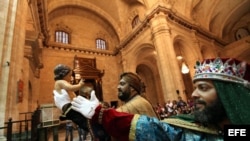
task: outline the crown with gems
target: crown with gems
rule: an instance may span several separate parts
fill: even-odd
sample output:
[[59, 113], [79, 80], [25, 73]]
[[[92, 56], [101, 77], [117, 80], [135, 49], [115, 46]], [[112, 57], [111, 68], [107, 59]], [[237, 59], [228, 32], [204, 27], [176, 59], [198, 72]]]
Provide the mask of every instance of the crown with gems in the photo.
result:
[[250, 88], [250, 82], [249, 84], [250, 76], [250, 72], [249, 74], [250, 68], [250, 66], [245, 62], [240, 61], [232, 58], [220, 59], [222, 58], [217, 58], [213, 59], [207, 59], [202, 62], [197, 61], [195, 67], [195, 74], [193, 80], [194, 81], [200, 79], [210, 79], [226, 81], [243, 84], [245, 86]]

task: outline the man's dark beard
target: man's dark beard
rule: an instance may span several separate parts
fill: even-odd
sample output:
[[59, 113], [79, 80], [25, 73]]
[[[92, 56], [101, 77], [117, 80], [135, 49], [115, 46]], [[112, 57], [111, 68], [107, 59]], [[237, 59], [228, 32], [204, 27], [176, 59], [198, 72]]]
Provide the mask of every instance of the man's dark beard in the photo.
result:
[[129, 91], [121, 92], [123, 91], [118, 91], [118, 97], [121, 101], [125, 101], [129, 99], [130, 95], [131, 95]]
[[218, 98], [215, 102], [208, 106], [202, 101], [197, 100], [195, 103], [203, 103], [205, 106], [205, 108], [201, 111], [195, 109], [193, 113], [194, 115], [195, 120], [199, 122], [204, 125], [211, 124], [216, 124], [220, 122], [224, 119], [225, 119], [226, 115], [226, 112], [220, 100]]

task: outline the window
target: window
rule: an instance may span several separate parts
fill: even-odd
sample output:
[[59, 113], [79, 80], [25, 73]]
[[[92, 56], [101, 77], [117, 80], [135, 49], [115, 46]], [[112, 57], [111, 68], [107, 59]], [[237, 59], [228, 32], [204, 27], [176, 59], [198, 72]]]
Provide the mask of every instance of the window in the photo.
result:
[[96, 40], [96, 48], [99, 49], [106, 50], [107, 49], [106, 42], [105, 40], [99, 38], [97, 39]]
[[139, 22], [139, 16], [137, 16], [139, 15], [135, 16], [132, 22], [132, 28], [134, 28]]
[[56, 31], [55, 34], [55, 41], [60, 43], [69, 44], [69, 34], [67, 32], [61, 31]]

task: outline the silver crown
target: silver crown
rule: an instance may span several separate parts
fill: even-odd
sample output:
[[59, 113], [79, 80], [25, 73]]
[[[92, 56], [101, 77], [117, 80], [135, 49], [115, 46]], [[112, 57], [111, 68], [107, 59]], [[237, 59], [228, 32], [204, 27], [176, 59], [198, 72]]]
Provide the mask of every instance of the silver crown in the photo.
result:
[[250, 85], [248, 81], [243, 78], [245, 74], [246, 70], [246, 67], [247, 63], [245, 62], [236, 62], [236, 60], [229, 58], [231, 59], [222, 60], [221, 58], [218, 58], [214, 59], [208, 59], [202, 62], [197, 61], [196, 63], [195, 70], [195, 74], [193, 80], [194, 81], [198, 79], [212, 79], [226, 81], [244, 84], [245, 86]]

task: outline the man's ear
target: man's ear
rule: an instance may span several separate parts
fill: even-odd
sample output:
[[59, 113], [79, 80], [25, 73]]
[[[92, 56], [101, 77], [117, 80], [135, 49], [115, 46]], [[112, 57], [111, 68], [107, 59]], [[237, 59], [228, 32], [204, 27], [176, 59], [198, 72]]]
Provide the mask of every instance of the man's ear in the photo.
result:
[[132, 92], [136, 91], [135, 92], [137, 91], [132, 87], [130, 85], [130, 91]]

